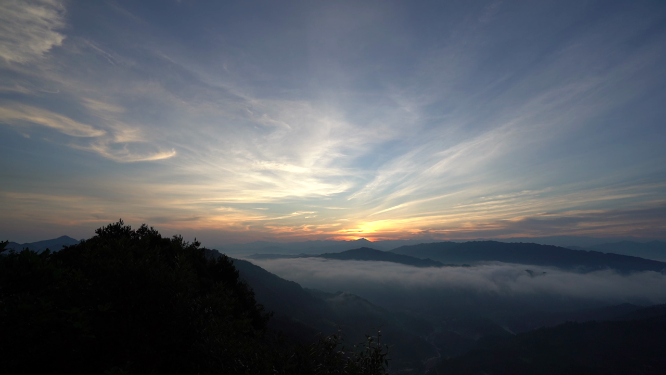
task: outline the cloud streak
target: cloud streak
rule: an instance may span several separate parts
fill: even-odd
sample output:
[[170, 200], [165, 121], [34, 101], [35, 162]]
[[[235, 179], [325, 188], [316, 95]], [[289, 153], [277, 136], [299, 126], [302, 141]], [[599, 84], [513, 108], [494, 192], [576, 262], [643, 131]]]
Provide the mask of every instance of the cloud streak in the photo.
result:
[[17, 0], [8, 0], [0, 3], [0, 57], [9, 63], [26, 63], [42, 57], [54, 47], [61, 45], [66, 36], [55, 30], [62, 29], [65, 24], [63, 14], [65, 9], [60, 2], [55, 0], [37, 0], [33, 1]]
[[97, 129], [90, 125], [81, 123], [70, 118], [50, 111], [38, 108], [15, 103], [8, 103], [0, 107], [0, 122], [14, 126], [38, 125], [57, 130], [62, 133], [74, 137], [99, 137], [107, 133], [103, 130]]
[[[237, 234], [246, 239], [402, 238], [426, 234], [440, 238], [566, 234], [606, 235], [623, 232], [654, 238], [664, 227], [664, 217], [621, 214], [663, 206], [666, 176], [662, 126], [666, 54], [666, 34], [659, 26], [666, 15], [661, 9], [625, 4], [591, 18], [587, 9], [574, 2], [494, 6], [432, 4], [405, 8], [403, 3], [388, 1], [380, 9], [371, 4], [288, 4], [257, 15], [256, 22], [238, 22], [254, 12], [244, 4], [166, 4], [160, 13], [140, 3], [67, 3], [6, 1], [0, 19], [7, 29], [0, 41], [0, 79], [0, 128], [4, 153], [22, 156], [2, 162], [3, 179], [14, 181], [3, 193], [53, 194], [52, 212], [44, 217], [70, 216], [57, 204], [64, 190], [84, 200], [77, 207], [94, 206], [109, 215], [140, 220], [157, 217], [196, 218], [162, 225], [209, 236], [201, 239], [218, 244]], [[67, 160], [69, 179], [45, 172], [42, 149]], [[89, 174], [104, 182], [113, 205], [93, 199], [99, 186]], [[37, 189], [26, 176], [49, 176]], [[33, 206], [13, 204], [25, 219]], [[63, 190], [51, 193], [47, 187], [55, 185]], [[178, 15], [176, 25], [165, 15]], [[146, 204], [137, 206], [137, 193]]]
[[176, 149], [167, 150], [149, 151], [136, 151], [131, 148], [132, 144], [122, 143], [119, 148], [117, 143], [100, 142], [81, 148], [85, 150], [91, 150], [108, 159], [122, 163], [131, 163], [149, 161], [155, 161], [168, 159], [177, 155]]

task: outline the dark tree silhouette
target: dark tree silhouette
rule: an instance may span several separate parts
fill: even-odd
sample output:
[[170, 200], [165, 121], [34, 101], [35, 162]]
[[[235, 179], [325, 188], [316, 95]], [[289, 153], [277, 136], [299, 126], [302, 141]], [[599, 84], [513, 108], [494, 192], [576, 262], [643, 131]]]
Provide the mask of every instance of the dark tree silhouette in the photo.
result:
[[270, 315], [255, 300], [253, 291], [241, 280], [231, 260], [225, 256], [207, 258], [199, 242], [188, 243], [179, 236], [164, 238], [154, 229], [143, 225], [135, 230], [121, 221], [96, 230], [94, 237], [55, 253], [48, 251], [38, 254], [29, 250], [5, 252], [6, 242], [0, 244], [0, 371], [6, 374], [23, 373], [118, 374], [384, 374], [386, 351], [370, 340], [357, 352], [344, 353], [338, 336], [324, 337], [310, 345], [285, 344], [266, 339], [264, 333]]

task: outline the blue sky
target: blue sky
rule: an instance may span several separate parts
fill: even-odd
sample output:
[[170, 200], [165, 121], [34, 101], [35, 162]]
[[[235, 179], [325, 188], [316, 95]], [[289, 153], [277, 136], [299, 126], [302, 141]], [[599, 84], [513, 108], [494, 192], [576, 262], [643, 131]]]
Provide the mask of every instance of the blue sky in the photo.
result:
[[199, 1], [4, 1], [0, 5], [0, 80], [0, 236], [20, 243], [63, 235], [90, 237], [94, 229], [120, 218], [134, 225], [146, 223], [168, 233], [200, 238], [206, 245], [264, 240], [432, 238], [436, 239], [558, 235], [666, 237], [666, 6], [660, 1], [459, 1], [443, 2], [385, 1], [221, 2]]

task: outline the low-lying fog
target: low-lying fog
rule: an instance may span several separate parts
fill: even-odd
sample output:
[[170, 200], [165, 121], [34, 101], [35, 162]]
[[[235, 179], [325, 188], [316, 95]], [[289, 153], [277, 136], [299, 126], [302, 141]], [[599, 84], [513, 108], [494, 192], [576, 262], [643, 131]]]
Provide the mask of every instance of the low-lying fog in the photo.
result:
[[507, 303], [540, 309], [569, 309], [616, 304], [627, 302], [642, 305], [666, 303], [666, 275], [655, 272], [645, 272], [623, 275], [607, 270], [583, 274], [562, 271], [557, 269], [504, 263], [492, 263], [471, 267], [420, 268], [387, 262], [329, 260], [318, 258], [294, 258], [296, 259], [249, 260], [253, 263], [283, 278], [297, 282], [303, 287], [317, 289], [328, 292], [347, 291], [357, 294], [377, 304], [390, 308], [409, 308], [411, 304], [432, 306], [435, 298], [457, 304], [464, 303], [478, 308], [491, 305], [495, 307]]

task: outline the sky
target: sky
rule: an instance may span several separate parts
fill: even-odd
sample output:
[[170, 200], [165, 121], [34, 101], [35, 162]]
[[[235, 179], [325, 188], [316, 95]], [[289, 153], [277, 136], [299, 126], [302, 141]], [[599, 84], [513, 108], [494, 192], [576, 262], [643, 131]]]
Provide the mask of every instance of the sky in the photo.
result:
[[121, 219], [134, 226], [145, 223], [168, 235], [177, 234], [211, 245], [267, 240], [278, 241], [429, 238], [434, 239], [495, 238], [567, 235], [600, 237], [631, 236], [644, 239], [666, 238], [666, 3], [658, 1], [122, 1], [0, 0], [0, 239], [26, 243], [65, 235], [88, 239], [96, 228]]

